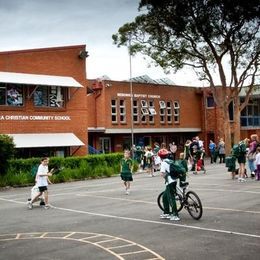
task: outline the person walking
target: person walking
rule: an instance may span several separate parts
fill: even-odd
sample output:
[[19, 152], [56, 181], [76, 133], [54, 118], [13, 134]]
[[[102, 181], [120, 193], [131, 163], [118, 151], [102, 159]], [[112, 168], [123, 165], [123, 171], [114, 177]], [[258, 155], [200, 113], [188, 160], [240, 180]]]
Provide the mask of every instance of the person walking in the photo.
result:
[[38, 168], [35, 180], [36, 182], [36, 184], [39, 190], [39, 193], [33, 198], [31, 198], [31, 201], [28, 201], [28, 208], [31, 209], [33, 208], [33, 203], [38, 200], [39, 197], [43, 194], [44, 194], [45, 209], [49, 209], [50, 207], [48, 199], [48, 184], [51, 184], [51, 182], [48, 177], [52, 176], [54, 169], [50, 169], [52, 170], [50, 172], [48, 168], [49, 158], [45, 157], [41, 159], [41, 163]]
[[121, 178], [123, 181], [125, 189], [125, 194], [128, 195], [130, 194], [130, 184], [133, 180], [132, 174], [133, 168], [133, 161], [131, 158], [131, 153], [129, 150], [125, 150], [124, 153], [124, 158], [121, 160], [120, 165]]

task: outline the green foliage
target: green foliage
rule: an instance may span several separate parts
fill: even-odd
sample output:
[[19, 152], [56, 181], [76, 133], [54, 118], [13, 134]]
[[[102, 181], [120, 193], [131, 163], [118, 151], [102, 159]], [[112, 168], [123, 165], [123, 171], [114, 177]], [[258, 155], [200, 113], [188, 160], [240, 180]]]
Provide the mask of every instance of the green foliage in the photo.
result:
[[[115, 154], [95, 155], [90, 155], [82, 157], [70, 157], [64, 158], [54, 157], [50, 158], [49, 165], [49, 169], [54, 168], [56, 173], [50, 178], [52, 182], [57, 183], [94, 178], [109, 177], [119, 173], [120, 169], [120, 161], [123, 156], [123, 153], [113, 153]], [[6, 175], [0, 177], [0, 187], [7, 186], [26, 185], [34, 183], [34, 177], [31, 173], [32, 169], [35, 165], [39, 165], [41, 158], [32, 158], [28, 159], [13, 159], [9, 161], [10, 166]]]
[[15, 146], [13, 140], [13, 138], [7, 135], [0, 135], [0, 176], [6, 174], [6, 173], [8, 169], [8, 160], [14, 156], [15, 150]]
[[259, 39], [260, 9], [259, 1], [255, 0], [243, 1], [245, 0], [214, 0], [210, 1], [200, 0], [142, 0], [140, 4], [141, 15], [137, 16], [133, 22], [124, 24], [112, 38], [114, 42], [118, 47], [123, 46], [128, 46], [132, 54], [140, 52], [151, 57], [153, 61], [167, 71], [178, 70], [185, 66], [189, 66], [195, 69], [201, 79], [205, 79], [209, 82], [211, 86], [215, 86], [211, 73], [217, 68], [222, 86], [228, 86], [226, 81], [225, 70], [222, 63], [224, 58], [229, 61], [230, 66], [228, 70], [227, 75], [231, 74], [230, 83], [237, 87], [243, 85], [245, 79], [250, 78], [253, 86], [258, 67], [259, 61], [260, 40]]

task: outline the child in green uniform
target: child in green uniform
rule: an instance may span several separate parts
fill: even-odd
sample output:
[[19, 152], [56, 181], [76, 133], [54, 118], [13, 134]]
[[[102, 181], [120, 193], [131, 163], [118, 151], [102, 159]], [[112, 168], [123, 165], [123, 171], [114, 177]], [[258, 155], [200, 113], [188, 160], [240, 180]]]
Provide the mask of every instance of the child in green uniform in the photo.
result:
[[130, 156], [130, 152], [129, 150], [125, 150], [124, 153], [124, 157], [121, 161], [121, 171], [120, 169], [121, 175], [121, 179], [123, 180], [127, 196], [130, 192], [130, 182], [133, 181], [132, 173], [133, 167], [133, 162]]

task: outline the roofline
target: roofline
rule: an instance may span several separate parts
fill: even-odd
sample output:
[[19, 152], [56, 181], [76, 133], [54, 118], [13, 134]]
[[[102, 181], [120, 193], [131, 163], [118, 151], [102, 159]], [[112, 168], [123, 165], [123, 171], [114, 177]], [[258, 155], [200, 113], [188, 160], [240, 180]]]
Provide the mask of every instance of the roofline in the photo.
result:
[[[168, 87], [176, 87], [193, 88], [204, 88], [206, 87], [198, 86], [190, 86], [190, 85], [188, 86], [176, 84], [171, 85], [159, 83], [137, 82], [132, 82], [133, 85], [138, 85], [142, 84], [147, 86], [148, 85]], [[111, 79], [109, 80], [105, 79], [102, 81], [107, 82], [108, 82], [112, 84], [113, 82], [117, 83], [130, 84], [130, 81], [128, 80], [115, 80]], [[98, 78], [93, 79], [88, 78], [85, 80], [90, 81], [96, 81], [97, 79]]]
[[37, 52], [50, 51], [54, 51], [67, 49], [82, 48], [86, 48], [86, 45], [84, 44], [80, 45], [72, 45], [64, 46], [48, 47], [28, 49], [17, 50], [7, 51], [0, 51], [0, 55], [13, 54], [25, 53], [30, 52]]

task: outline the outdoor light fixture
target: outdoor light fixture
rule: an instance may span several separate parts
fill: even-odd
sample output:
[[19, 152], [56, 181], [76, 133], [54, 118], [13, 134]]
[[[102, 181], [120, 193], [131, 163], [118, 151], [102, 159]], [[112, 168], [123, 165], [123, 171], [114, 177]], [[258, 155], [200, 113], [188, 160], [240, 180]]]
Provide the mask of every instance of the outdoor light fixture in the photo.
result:
[[79, 57], [79, 58], [83, 59], [89, 57], [88, 51], [82, 50], [81, 52], [80, 50]]

